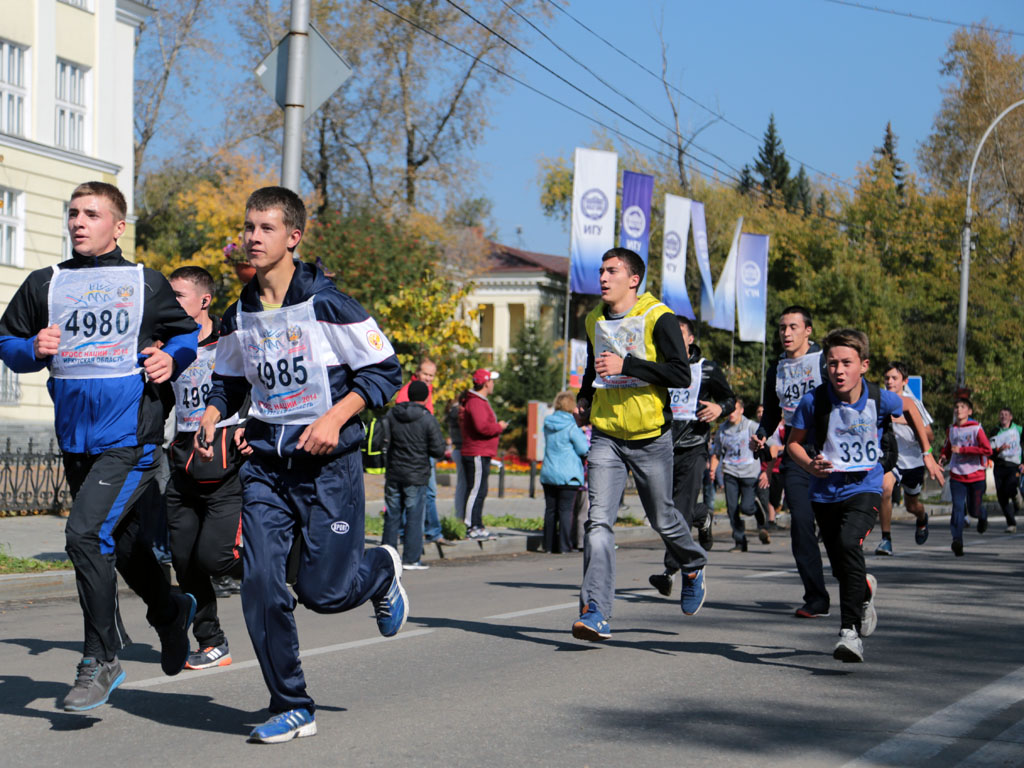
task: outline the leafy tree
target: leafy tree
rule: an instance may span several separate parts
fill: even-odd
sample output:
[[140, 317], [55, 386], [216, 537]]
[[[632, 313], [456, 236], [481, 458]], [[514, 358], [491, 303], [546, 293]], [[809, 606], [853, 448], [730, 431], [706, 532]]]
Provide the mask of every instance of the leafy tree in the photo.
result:
[[786, 192], [789, 182], [790, 164], [785, 155], [785, 151], [775, 125], [774, 114], [771, 114], [768, 126], [765, 132], [762, 146], [754, 163], [754, 170], [761, 176], [761, 187], [765, 197], [765, 204], [770, 207], [777, 202], [786, 202]]
[[495, 403], [499, 411], [508, 420], [507, 441], [515, 446], [521, 454], [525, 454], [527, 415], [527, 403], [532, 400], [552, 401], [560, 386], [562, 371], [561, 363], [555, 359], [553, 347], [536, 322], [526, 322], [513, 339], [514, 348], [509, 353], [501, 370], [494, 397]]

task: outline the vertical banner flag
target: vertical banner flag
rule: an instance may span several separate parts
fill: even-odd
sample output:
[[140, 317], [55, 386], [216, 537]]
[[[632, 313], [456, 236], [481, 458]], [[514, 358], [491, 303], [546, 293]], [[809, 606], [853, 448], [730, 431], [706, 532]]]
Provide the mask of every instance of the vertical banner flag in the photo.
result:
[[617, 153], [578, 148], [575, 153], [570, 262], [570, 291], [579, 294], [600, 294], [599, 271], [602, 255], [614, 245], [614, 224], [617, 172]]
[[696, 318], [687, 294], [685, 277], [686, 267], [686, 249], [690, 224], [691, 200], [674, 195], [665, 194], [662, 260], [662, 301], [675, 313], [695, 320]]
[[691, 217], [696, 258], [701, 278], [701, 299], [700, 303], [702, 320], [710, 324], [713, 319], [714, 311], [713, 297], [714, 289], [711, 275], [707, 239], [704, 204], [693, 200], [691, 204]]
[[747, 342], [766, 342], [766, 297], [769, 236], [756, 234], [742, 233], [740, 237], [736, 273], [737, 308], [739, 331], [739, 340]]
[[724, 330], [734, 331], [735, 327], [736, 271], [737, 253], [744, 217], [740, 217], [737, 223], [729, 252], [713, 296], [713, 318], [710, 322], [710, 326]]
[[[650, 215], [653, 190], [653, 176], [624, 170], [622, 190], [622, 209], [619, 240], [620, 246], [636, 252], [647, 266], [649, 257]], [[646, 291], [647, 274], [645, 269], [644, 278], [639, 286], [638, 293]]]
[[587, 341], [573, 338], [570, 342], [570, 369], [569, 386], [578, 389], [582, 386], [582, 381], [585, 374], [587, 359]]

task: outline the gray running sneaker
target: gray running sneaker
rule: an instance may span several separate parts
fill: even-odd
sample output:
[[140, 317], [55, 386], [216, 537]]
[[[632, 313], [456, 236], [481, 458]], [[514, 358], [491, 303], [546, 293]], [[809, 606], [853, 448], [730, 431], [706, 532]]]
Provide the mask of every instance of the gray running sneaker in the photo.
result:
[[874, 603], [877, 590], [877, 579], [871, 574], [867, 574], [866, 577], [868, 592], [868, 599], [863, 603], [862, 610], [862, 621], [860, 635], [863, 637], [868, 637], [874, 632], [877, 625], [877, 614]]
[[840, 632], [838, 641], [834, 649], [833, 656], [836, 659], [845, 662], [863, 662], [863, 646], [862, 641], [855, 629], [847, 629], [843, 628]]
[[63, 702], [63, 709], [67, 711], [86, 711], [97, 707], [107, 702], [109, 696], [124, 680], [126, 676], [117, 658], [109, 662], [101, 662], [91, 657], [84, 657], [77, 666], [76, 680]]

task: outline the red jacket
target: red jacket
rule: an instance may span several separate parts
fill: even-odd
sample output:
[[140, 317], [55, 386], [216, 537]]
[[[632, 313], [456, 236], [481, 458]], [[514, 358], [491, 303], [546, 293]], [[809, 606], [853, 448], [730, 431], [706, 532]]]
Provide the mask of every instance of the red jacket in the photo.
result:
[[[946, 441], [941, 453], [944, 458], [950, 461], [951, 478], [960, 482], [968, 483], [986, 480], [987, 457], [991, 455], [992, 449], [985, 433], [977, 421], [968, 418], [962, 425], [954, 425], [949, 428]], [[952, 445], [960, 446], [957, 453], [952, 452]]]
[[461, 452], [461, 456], [480, 456], [492, 458], [497, 455], [498, 437], [502, 430], [486, 397], [470, 390], [464, 397], [459, 415], [463, 442]]
[[[404, 384], [394, 398], [396, 404], [409, 401], [408, 391], [410, 384], [419, 379], [414, 373], [408, 382]], [[434, 415], [433, 392], [433, 388], [432, 384], [428, 384], [428, 396], [426, 400], [423, 404], [430, 413]]]

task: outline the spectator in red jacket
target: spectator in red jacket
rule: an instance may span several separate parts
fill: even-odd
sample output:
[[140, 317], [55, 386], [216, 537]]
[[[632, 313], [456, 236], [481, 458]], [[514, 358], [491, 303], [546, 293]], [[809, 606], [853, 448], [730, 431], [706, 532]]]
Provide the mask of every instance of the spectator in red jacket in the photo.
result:
[[498, 437], [507, 425], [505, 421], [498, 421], [488, 399], [494, 388], [499, 373], [478, 368], [473, 374], [473, 389], [465, 392], [460, 399], [460, 421], [462, 436], [461, 458], [468, 488], [465, 507], [465, 521], [469, 539], [482, 540], [493, 538], [483, 525], [482, 512], [488, 489], [488, 479], [491, 461], [497, 454]]

